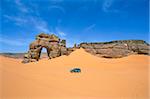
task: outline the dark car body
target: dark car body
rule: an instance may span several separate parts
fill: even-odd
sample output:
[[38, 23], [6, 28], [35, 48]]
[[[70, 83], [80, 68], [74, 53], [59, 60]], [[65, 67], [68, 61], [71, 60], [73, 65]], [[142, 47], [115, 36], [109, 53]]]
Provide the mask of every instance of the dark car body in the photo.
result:
[[72, 73], [80, 73], [81, 71], [81, 69], [79, 68], [73, 68], [73, 69], [69, 71]]

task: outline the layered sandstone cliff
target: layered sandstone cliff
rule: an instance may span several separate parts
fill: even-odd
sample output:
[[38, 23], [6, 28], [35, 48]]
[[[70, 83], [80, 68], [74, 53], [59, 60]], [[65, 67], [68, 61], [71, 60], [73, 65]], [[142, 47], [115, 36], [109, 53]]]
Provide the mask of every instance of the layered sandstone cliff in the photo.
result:
[[150, 55], [150, 45], [144, 41], [142, 40], [119, 40], [117, 41], [106, 42], [86, 43], [81, 43], [79, 46], [84, 49], [88, 52], [94, 55], [107, 58], [118, 58], [130, 55], [131, 54], [141, 54]]
[[32, 42], [29, 46], [29, 50], [27, 54], [24, 55], [24, 60], [21, 62], [25, 63], [38, 61], [40, 57], [42, 48], [46, 48], [49, 59], [58, 57], [64, 55], [68, 55], [76, 49], [81, 48], [86, 49], [84, 50], [92, 54], [100, 57], [111, 58], [119, 58], [127, 56], [133, 54], [141, 54], [150, 55], [150, 45], [144, 41], [142, 40], [122, 40], [107, 42], [102, 42], [82, 43], [78, 45], [75, 44], [74, 47], [70, 48], [67, 48], [66, 45], [66, 40], [61, 40], [60, 38], [53, 34], [49, 34], [42, 33], [36, 36], [36, 40]]

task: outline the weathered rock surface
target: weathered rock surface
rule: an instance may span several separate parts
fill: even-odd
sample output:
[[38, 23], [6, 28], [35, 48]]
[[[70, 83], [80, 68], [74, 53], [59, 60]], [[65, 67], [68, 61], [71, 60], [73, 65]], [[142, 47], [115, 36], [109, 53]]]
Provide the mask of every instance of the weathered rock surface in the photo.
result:
[[29, 49], [28, 53], [24, 55], [24, 60], [21, 62], [25, 63], [38, 61], [40, 57], [42, 48], [46, 48], [48, 57], [49, 57], [49, 59], [58, 57], [62, 55], [68, 55], [68, 54], [66, 46], [66, 41], [64, 40], [60, 40], [56, 35], [52, 34], [52, 35], [42, 33], [36, 36], [36, 40], [29, 45]]
[[64, 55], [68, 55], [75, 50], [79, 48], [83, 48], [86, 51], [92, 54], [100, 57], [111, 58], [118, 58], [127, 56], [131, 54], [141, 54], [150, 55], [150, 45], [144, 41], [142, 40], [123, 40], [107, 42], [103, 42], [89, 43], [82, 43], [78, 45], [75, 44], [74, 47], [70, 48], [66, 48], [66, 40], [62, 40], [52, 33], [51, 35], [42, 33], [36, 36], [36, 40], [34, 41], [29, 45], [29, 49], [28, 53], [24, 55], [24, 59], [22, 62], [24, 63], [35, 62], [39, 60], [41, 53], [42, 48], [46, 48], [49, 59], [58, 57]]
[[122, 40], [118, 41], [105, 42], [93, 43], [82, 43], [79, 45], [80, 47], [85, 49], [88, 52], [94, 55], [107, 58], [118, 58], [130, 55], [131, 54], [141, 54], [150, 55], [150, 45], [144, 41], [142, 40]]

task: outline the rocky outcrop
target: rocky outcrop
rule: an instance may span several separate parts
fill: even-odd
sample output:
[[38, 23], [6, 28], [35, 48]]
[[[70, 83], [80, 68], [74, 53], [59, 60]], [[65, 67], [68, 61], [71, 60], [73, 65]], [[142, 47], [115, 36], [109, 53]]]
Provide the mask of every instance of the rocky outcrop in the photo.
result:
[[130, 55], [131, 54], [141, 54], [150, 55], [150, 45], [144, 41], [142, 40], [123, 40], [117, 41], [105, 42], [87, 43], [82, 43], [78, 45], [74, 44], [74, 47], [68, 48], [66, 48], [66, 40], [62, 40], [52, 33], [51, 35], [42, 33], [36, 36], [36, 40], [32, 42], [29, 46], [29, 50], [27, 54], [24, 55], [24, 59], [22, 62], [24, 63], [35, 62], [39, 60], [40, 58], [42, 48], [46, 48], [47, 52], [47, 57], [48, 55], [49, 59], [58, 57], [64, 55], [68, 55], [75, 50], [79, 48], [83, 48], [86, 51], [92, 54], [100, 57], [111, 58], [118, 58]]
[[61, 56], [62, 55], [68, 55], [69, 53], [67, 51], [66, 45], [66, 41], [64, 40], [60, 40], [56, 35], [52, 34], [52, 35], [42, 33], [36, 36], [36, 40], [29, 45], [29, 49], [28, 53], [24, 55], [24, 60], [21, 62], [25, 63], [38, 61], [40, 57], [42, 48], [46, 48], [48, 57], [49, 57], [49, 59]]
[[84, 50], [94, 55], [107, 58], [118, 58], [130, 55], [131, 54], [143, 54], [150, 55], [150, 45], [144, 41], [142, 40], [122, 40], [118, 41], [105, 42], [89, 43], [81, 43], [79, 46], [84, 49], [86, 49]]

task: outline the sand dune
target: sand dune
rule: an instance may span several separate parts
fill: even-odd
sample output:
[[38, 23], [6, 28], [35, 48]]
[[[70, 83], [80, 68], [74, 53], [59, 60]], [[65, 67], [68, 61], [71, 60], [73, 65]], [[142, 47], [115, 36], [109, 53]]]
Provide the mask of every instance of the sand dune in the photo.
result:
[[[69, 56], [63, 56], [53, 59], [49, 60], [44, 58], [37, 62], [26, 64], [22, 64], [20, 59], [14, 59], [0, 56], [0, 81], [1, 79], [0, 86], [2, 99], [148, 99], [148, 68], [149, 56], [141, 55], [134, 55], [118, 59], [110, 59], [100, 58], [92, 55], [86, 52], [82, 49], [78, 49], [70, 54]], [[81, 68], [82, 73], [70, 73], [69, 70], [75, 67]]]

